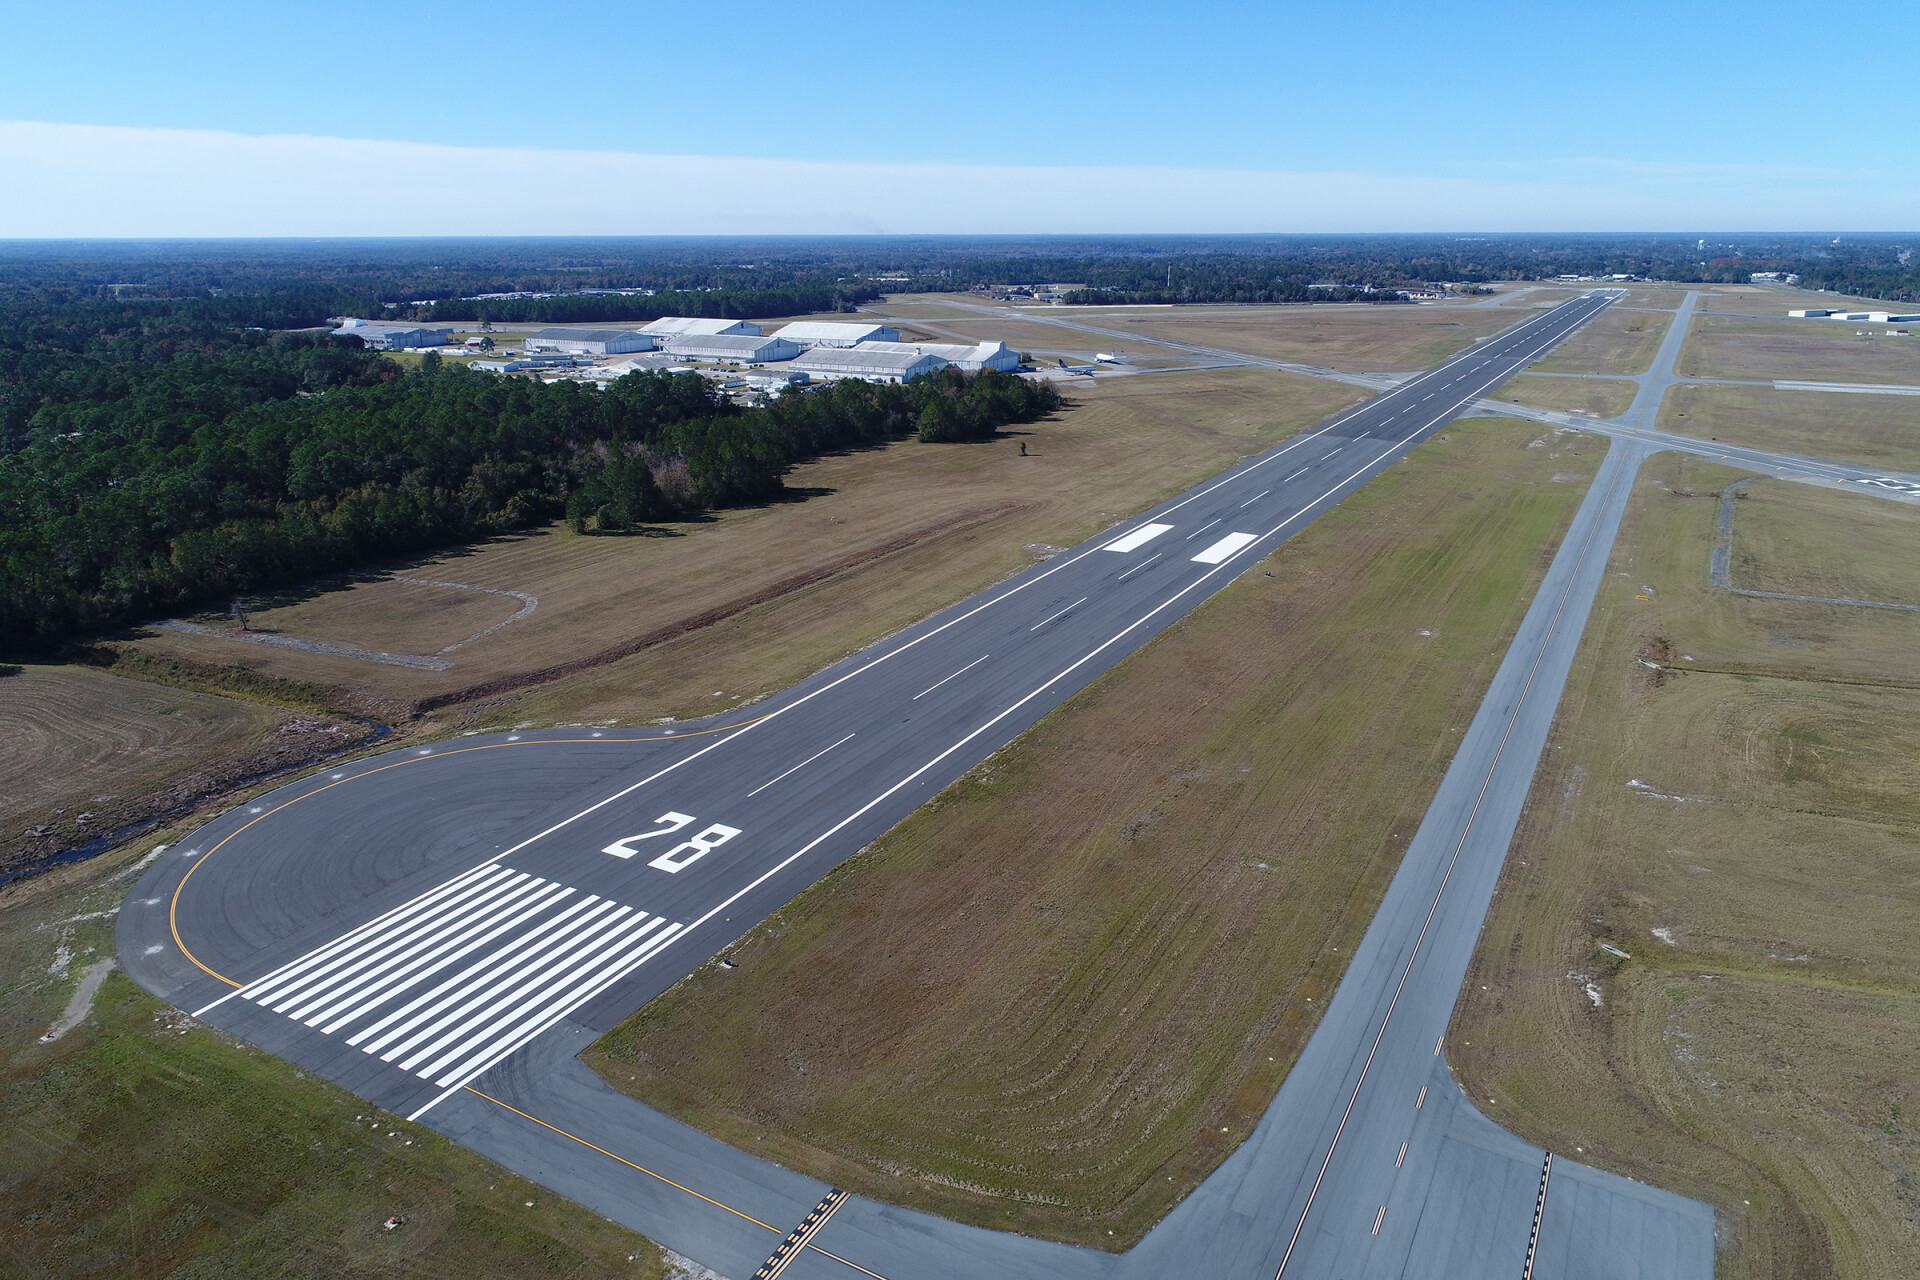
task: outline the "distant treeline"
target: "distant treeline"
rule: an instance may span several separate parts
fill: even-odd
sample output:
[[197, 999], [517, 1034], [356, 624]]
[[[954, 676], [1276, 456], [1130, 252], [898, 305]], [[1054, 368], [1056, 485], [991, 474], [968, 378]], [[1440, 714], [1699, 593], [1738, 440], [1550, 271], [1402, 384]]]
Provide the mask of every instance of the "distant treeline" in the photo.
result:
[[73, 306], [0, 316], [0, 405], [8, 433], [0, 460], [0, 647], [41, 649], [72, 633], [128, 623], [386, 557], [523, 527], [568, 513], [606, 529], [778, 496], [788, 467], [820, 452], [917, 432], [925, 440], [968, 439], [1045, 414], [1059, 403], [1051, 387], [993, 373], [967, 377], [953, 371], [898, 387], [845, 383], [742, 410], [696, 374], [634, 373], [600, 392], [585, 384], [496, 377], [427, 360], [411, 373], [388, 358], [311, 336], [223, 329], [175, 314], [130, 321], [123, 306], [102, 306], [92, 333]]
[[[0, 242], [0, 295], [55, 301], [209, 298], [224, 301], [229, 323], [293, 327], [265, 312], [457, 319], [478, 317], [453, 300], [491, 293], [554, 292], [524, 312], [488, 311], [490, 318], [533, 321], [645, 319], [649, 302], [687, 314], [751, 317], [840, 309], [881, 292], [915, 292], [1065, 282], [1085, 288], [1172, 301], [1292, 301], [1294, 288], [1320, 283], [1385, 291], [1433, 282], [1482, 282], [1623, 274], [1683, 282], [1735, 282], [1757, 271], [1797, 272], [1807, 284], [1899, 300], [1913, 298], [1920, 276], [1912, 252], [1920, 235], [1670, 234], [933, 237], [929, 236], [465, 239], [284, 241]], [[656, 296], [635, 301], [581, 290], [651, 289]]]
[[850, 310], [881, 295], [876, 289], [818, 284], [751, 290], [718, 290], [694, 292], [658, 292], [652, 295], [568, 294], [535, 298], [466, 298], [441, 301], [419, 312], [419, 319], [430, 321], [480, 321], [558, 323], [649, 321], [667, 316], [743, 319]]
[[1224, 283], [1190, 286], [1174, 290], [1163, 288], [1126, 289], [1105, 287], [1068, 291], [1061, 299], [1067, 305], [1156, 305], [1196, 303], [1272, 304], [1320, 302], [1354, 302], [1376, 304], [1404, 304], [1410, 301], [1406, 294], [1397, 290], [1342, 286], [1312, 286], [1282, 281], [1271, 281], [1263, 284], [1247, 283], [1237, 285]]

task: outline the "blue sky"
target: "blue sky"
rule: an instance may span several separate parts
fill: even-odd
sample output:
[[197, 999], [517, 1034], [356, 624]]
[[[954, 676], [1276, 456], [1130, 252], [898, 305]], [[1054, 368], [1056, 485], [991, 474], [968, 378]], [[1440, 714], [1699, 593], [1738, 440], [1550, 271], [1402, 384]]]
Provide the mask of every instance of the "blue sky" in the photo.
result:
[[[42, 202], [0, 202], [0, 235], [258, 233], [326, 234], [329, 223], [310, 207], [343, 178], [358, 199], [411, 172], [413, 190], [389, 190], [387, 221], [340, 209], [338, 233], [415, 232], [426, 204], [446, 231], [789, 230], [993, 231], [1686, 228], [1909, 229], [1920, 224], [1920, 104], [1910, 66], [1920, 24], [1916, 4], [1075, 4], [383, 5], [361, 2], [318, 5], [7, 4], [0, 121], [101, 128], [0, 134], [0, 170], [45, 193]], [[589, 199], [557, 200], [544, 227], [540, 204], [486, 182], [499, 168], [540, 184], [541, 156], [555, 156], [552, 181], [579, 184], [590, 154], [606, 157]], [[355, 183], [352, 149], [332, 148], [325, 164], [289, 135], [416, 147], [367, 153], [367, 182]], [[705, 169], [635, 158], [701, 157]]]

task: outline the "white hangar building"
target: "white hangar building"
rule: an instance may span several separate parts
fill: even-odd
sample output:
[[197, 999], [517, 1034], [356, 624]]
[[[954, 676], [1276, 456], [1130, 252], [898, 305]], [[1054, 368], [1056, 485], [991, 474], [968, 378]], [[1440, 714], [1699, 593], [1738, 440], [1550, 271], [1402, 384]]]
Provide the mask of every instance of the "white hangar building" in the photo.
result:
[[897, 342], [900, 336], [897, 330], [887, 326], [875, 324], [799, 321], [790, 323], [775, 331], [774, 335], [788, 340], [804, 350], [817, 347], [848, 348], [868, 341]]
[[[935, 372], [947, 366], [946, 360], [923, 349], [903, 344], [864, 343], [852, 348], [816, 347], [795, 360], [793, 368], [821, 378], [859, 378], [872, 381], [902, 382], [925, 373]], [[900, 350], [878, 349], [898, 346]]]
[[372, 321], [355, 318], [342, 319], [339, 329], [333, 330], [333, 336], [354, 336], [360, 338], [366, 348], [378, 350], [400, 350], [408, 348], [440, 346], [450, 342], [452, 331], [448, 329], [430, 328], [404, 323]]
[[994, 341], [975, 344], [940, 344], [870, 341], [861, 343], [856, 350], [879, 352], [916, 352], [936, 356], [946, 365], [951, 365], [967, 372], [977, 372], [983, 369], [992, 369], [1003, 372], [1017, 371], [1020, 362], [1019, 356], [1002, 342]]
[[677, 336], [666, 343], [666, 350], [684, 359], [699, 359], [731, 364], [746, 364], [790, 360], [799, 355], [799, 349], [792, 343], [779, 337], [738, 334]]
[[540, 330], [529, 336], [523, 345], [528, 352], [545, 351], [598, 355], [620, 354], [653, 351], [656, 345], [654, 337], [641, 332], [617, 329], [583, 329], [556, 327]]
[[762, 332], [758, 325], [747, 321], [686, 317], [662, 317], [643, 326], [639, 331], [665, 343], [671, 339], [681, 337], [727, 336], [760, 336]]

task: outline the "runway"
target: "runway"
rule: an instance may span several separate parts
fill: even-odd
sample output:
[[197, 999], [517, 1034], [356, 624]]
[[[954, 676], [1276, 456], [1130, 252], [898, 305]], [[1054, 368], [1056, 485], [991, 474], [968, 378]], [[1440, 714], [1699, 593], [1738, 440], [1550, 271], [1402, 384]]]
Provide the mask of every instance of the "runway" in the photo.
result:
[[[403, 750], [290, 784], [210, 824], [144, 876], [119, 916], [119, 955], [138, 981], [178, 1006], [734, 1275], [750, 1272], [831, 1190], [705, 1139], [611, 1092], [573, 1059], [578, 1051], [1225, 585], [1614, 300], [1599, 290], [1530, 319], [1347, 413], [823, 672], [749, 712], [670, 730], [514, 733]], [[1459, 981], [1444, 981], [1456, 952], [1463, 967], [1482, 918], [1470, 909], [1481, 876], [1488, 892], [1506, 845], [1480, 850], [1464, 835], [1441, 860], [1455, 812], [1437, 800], [1406, 862], [1464, 878], [1423, 906], [1426, 870], [1398, 877], [1324, 1024], [1378, 1029], [1365, 1066], [1337, 1054], [1354, 1036], [1317, 1034], [1254, 1137], [1125, 1259], [985, 1232], [858, 1200], [836, 1201], [781, 1274], [973, 1275], [1170, 1274], [1389, 1274], [1435, 1240], [1484, 1243], [1487, 1214], [1467, 1214], [1450, 1227], [1373, 1194], [1377, 1179], [1345, 1172], [1345, 1161], [1369, 1159], [1380, 1133], [1445, 1123], [1403, 1181], [1432, 1189], [1449, 1151], [1530, 1152], [1440, 1090], [1408, 1118], [1369, 1100], [1383, 1077], [1421, 1069], [1449, 1082], [1440, 1053], [1409, 1056], [1397, 1038], [1446, 1022]], [[1563, 566], [1564, 548], [1481, 712], [1506, 726], [1489, 759], [1477, 718], [1441, 791], [1486, 764], [1482, 801], [1519, 804], [1557, 697], [1504, 701], [1515, 657], [1539, 634], [1532, 670], [1571, 657], [1585, 609], [1576, 586], [1594, 556]], [[1615, 446], [1574, 526], [1602, 563], [1640, 450]], [[1349, 1220], [1364, 1208], [1377, 1243], [1354, 1252]], [[1629, 1196], [1603, 1175], [1576, 1170], [1608, 1205]], [[1677, 1196], [1656, 1210], [1698, 1232]], [[1400, 967], [1393, 1000], [1380, 1007], [1381, 977]], [[1534, 618], [1555, 589], [1563, 594], [1549, 625]]]

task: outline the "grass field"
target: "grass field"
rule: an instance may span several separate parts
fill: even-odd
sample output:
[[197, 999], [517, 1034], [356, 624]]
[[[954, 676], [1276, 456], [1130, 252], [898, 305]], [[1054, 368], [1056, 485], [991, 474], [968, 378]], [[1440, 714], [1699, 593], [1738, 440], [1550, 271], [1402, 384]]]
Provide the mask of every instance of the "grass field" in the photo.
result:
[[1126, 1247], [1181, 1199], [1248, 1134], [1290, 1067], [1374, 908], [1605, 445], [1593, 438], [1486, 420], [1457, 424], [1342, 506], [775, 916], [728, 954], [737, 969], [710, 964], [597, 1045], [592, 1062], [609, 1081], [740, 1146], [876, 1197], [981, 1224], [1112, 1248]]
[[[666, 1269], [652, 1244], [461, 1149], [169, 1009], [117, 972], [105, 977], [83, 1022], [52, 1044], [39, 1041], [81, 984], [83, 972], [113, 954], [112, 920], [142, 846], [47, 874], [0, 892], [0, 965], [8, 977], [0, 998], [0, 1177], [8, 1207], [0, 1233], [0, 1274], [39, 1278], [207, 1276], [342, 1277], [662, 1277]], [[380, 1226], [391, 1215], [405, 1219], [394, 1231]]]
[[271, 706], [114, 676], [92, 667], [31, 665], [0, 679], [0, 872], [6, 872], [187, 803], [250, 776], [302, 761], [361, 740], [368, 729]]
[[1765, 381], [1780, 379], [1911, 385], [1920, 385], [1920, 337], [1857, 336], [1857, 329], [1882, 335], [1885, 328], [1814, 320], [1752, 319], [1736, 316], [1706, 315], [1696, 317], [1675, 365], [1680, 376]]
[[1730, 578], [1736, 587], [1804, 595], [1920, 605], [1920, 507], [1852, 494], [1761, 480], [1744, 490], [1746, 497], [1735, 505]]
[[1676, 310], [1683, 304], [1687, 290], [1682, 287], [1659, 287], [1636, 286], [1628, 288], [1626, 294], [1614, 309], [1642, 308], [1671, 311]]
[[[685, 717], [777, 688], [1034, 560], [1030, 547], [1069, 545], [1357, 400], [1362, 392], [1316, 380], [1251, 370], [1117, 379], [1096, 387], [1074, 387], [1078, 405], [999, 440], [979, 445], [923, 445], [911, 441], [806, 463], [788, 481], [807, 500], [717, 513], [713, 519], [621, 537], [576, 536], [558, 526], [453, 552], [401, 569], [402, 576], [527, 592], [540, 600], [536, 612], [448, 655], [452, 670], [433, 672], [166, 632], [140, 642], [142, 650], [362, 691], [401, 714], [413, 700], [613, 651], [651, 635], [663, 639], [634, 656], [535, 690], [486, 696], [461, 712], [461, 725], [545, 719]], [[253, 626], [406, 654], [430, 654], [453, 637], [519, 608], [517, 599], [469, 592], [365, 583], [319, 595], [309, 603], [255, 613]], [[670, 633], [718, 610], [728, 615], [675, 639]]]
[[[1920, 957], [1910, 939], [1920, 904], [1920, 789], [1914, 786], [1920, 722], [1920, 618], [1865, 609], [1742, 598], [1706, 586], [1717, 488], [1742, 473], [1664, 454], [1643, 471], [1446, 1043], [1457, 1073], [1500, 1122], [1552, 1150], [1712, 1202], [1720, 1215], [1719, 1277], [1904, 1277], [1920, 1273], [1920, 1149], [1912, 1115], [1920, 1100]], [[1920, 539], [1912, 523], [1856, 513], [1851, 528], [1880, 530], [1875, 543], [1822, 535], [1780, 571], [1823, 595], [1904, 578], [1913, 597]], [[1764, 486], [1736, 511], [1736, 528], [1764, 506], [1753, 524], [1847, 518], [1834, 496], [1801, 486]], [[1749, 562], [1734, 579], [1774, 573]], [[1624, 961], [1599, 951], [1601, 941], [1630, 954]]]
[[1661, 429], [1699, 438], [1723, 440], [1769, 450], [1807, 454], [1908, 471], [1920, 470], [1920, 397], [1773, 390], [1770, 386], [1695, 385], [1672, 387], [1663, 402], [1656, 422]]
[[1334, 369], [1368, 371], [1418, 370], [1433, 366], [1465, 349], [1472, 341], [1525, 321], [1513, 309], [1448, 306], [1394, 306], [1354, 304], [1251, 310], [1231, 308], [1184, 309], [1138, 313], [1103, 313], [1099, 321], [1104, 327]]
[[1531, 367], [1543, 372], [1613, 375], [1635, 375], [1647, 372], [1672, 319], [1657, 312], [1608, 309], [1600, 313], [1543, 359]]
[[1496, 399], [1565, 412], [1589, 414], [1604, 418], [1616, 417], [1631, 405], [1637, 388], [1634, 383], [1609, 379], [1533, 377], [1522, 375], [1512, 379], [1491, 394]]

